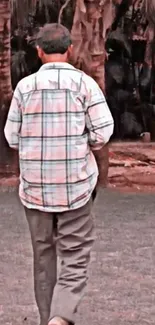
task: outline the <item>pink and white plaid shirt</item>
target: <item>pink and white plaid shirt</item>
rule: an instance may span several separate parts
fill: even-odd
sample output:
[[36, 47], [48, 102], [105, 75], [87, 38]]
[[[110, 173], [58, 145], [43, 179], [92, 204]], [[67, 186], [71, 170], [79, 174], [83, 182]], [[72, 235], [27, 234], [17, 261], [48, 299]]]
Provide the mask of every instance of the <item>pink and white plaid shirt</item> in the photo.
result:
[[98, 170], [94, 156], [92, 151], [100, 148], [108, 142], [113, 132], [113, 119], [102, 92], [96, 82], [90, 77], [81, 71], [76, 69], [68, 63], [49, 63], [42, 66], [38, 72], [23, 79], [19, 83], [14, 93], [5, 128], [5, 135], [10, 147], [14, 148], [19, 150], [20, 167], [20, 187], [19, 192], [22, 203], [27, 207], [48, 212], [59, 212], [78, 208], [86, 204], [90, 198], [96, 184], [98, 176]]

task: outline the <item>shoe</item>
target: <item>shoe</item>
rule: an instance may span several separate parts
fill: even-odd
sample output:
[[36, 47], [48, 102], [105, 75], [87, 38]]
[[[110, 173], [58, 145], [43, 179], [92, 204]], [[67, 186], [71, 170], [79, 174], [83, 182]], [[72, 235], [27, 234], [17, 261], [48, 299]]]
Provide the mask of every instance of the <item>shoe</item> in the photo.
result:
[[69, 323], [61, 318], [59, 317], [55, 317], [49, 321], [48, 325], [69, 325]]

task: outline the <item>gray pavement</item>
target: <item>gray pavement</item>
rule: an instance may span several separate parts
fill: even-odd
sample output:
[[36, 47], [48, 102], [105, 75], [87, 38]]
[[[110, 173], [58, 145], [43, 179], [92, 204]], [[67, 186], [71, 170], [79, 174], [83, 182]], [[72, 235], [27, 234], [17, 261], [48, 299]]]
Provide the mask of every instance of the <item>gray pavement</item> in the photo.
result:
[[[149, 325], [155, 325], [155, 199], [154, 195], [145, 194], [121, 194], [107, 190], [104, 194], [97, 199], [95, 210], [96, 214], [97, 240], [92, 255], [92, 260], [89, 271], [90, 277], [88, 289], [82, 304], [81, 304], [77, 318], [77, 325]], [[1, 190], [0, 195], [0, 325], [38, 325], [38, 316], [33, 294], [32, 269], [32, 256], [29, 232], [22, 207], [18, 199], [18, 195], [14, 189], [10, 190]]]

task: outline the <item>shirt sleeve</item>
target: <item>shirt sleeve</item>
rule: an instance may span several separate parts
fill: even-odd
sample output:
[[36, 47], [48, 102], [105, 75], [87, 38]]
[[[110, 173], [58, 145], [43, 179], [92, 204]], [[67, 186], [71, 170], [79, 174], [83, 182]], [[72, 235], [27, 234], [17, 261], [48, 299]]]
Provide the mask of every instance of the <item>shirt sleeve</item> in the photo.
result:
[[89, 143], [91, 147], [92, 150], [98, 150], [102, 148], [105, 144], [109, 142], [111, 136], [112, 136], [114, 128], [114, 121], [109, 108], [106, 101], [105, 97], [103, 93], [96, 82], [91, 78], [90, 77], [89, 88], [89, 95], [88, 104], [86, 112], [86, 127], [88, 131], [89, 135]]
[[19, 138], [22, 120], [22, 109], [21, 111], [22, 98], [21, 93], [18, 87], [18, 85], [14, 93], [9, 111], [5, 127], [4, 131], [6, 139], [10, 147], [14, 149], [18, 149], [19, 147]]

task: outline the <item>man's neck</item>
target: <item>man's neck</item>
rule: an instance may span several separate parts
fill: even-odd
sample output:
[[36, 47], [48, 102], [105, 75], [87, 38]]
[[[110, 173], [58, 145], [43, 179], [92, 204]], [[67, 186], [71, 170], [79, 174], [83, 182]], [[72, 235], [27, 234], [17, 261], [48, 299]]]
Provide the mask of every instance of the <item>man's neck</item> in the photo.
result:
[[62, 54], [64, 55], [58, 54], [55, 55], [51, 54], [53, 55], [48, 55], [44, 58], [43, 63], [43, 64], [48, 63], [56, 63], [54, 62], [62, 63], [60, 62], [64, 63], [68, 63], [67, 56], [67, 55]]

